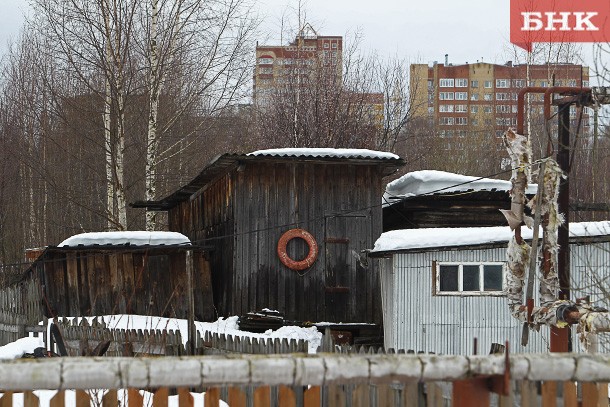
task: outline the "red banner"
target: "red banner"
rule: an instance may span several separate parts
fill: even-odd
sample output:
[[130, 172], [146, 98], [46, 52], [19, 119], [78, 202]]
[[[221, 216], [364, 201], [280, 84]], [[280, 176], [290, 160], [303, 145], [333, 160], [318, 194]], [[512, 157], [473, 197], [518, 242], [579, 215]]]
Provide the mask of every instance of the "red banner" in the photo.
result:
[[510, 33], [510, 42], [530, 52], [533, 43], [549, 42], [553, 43], [562, 42], [566, 43], [573, 42], [610, 42], [610, 0], [511, 0]]

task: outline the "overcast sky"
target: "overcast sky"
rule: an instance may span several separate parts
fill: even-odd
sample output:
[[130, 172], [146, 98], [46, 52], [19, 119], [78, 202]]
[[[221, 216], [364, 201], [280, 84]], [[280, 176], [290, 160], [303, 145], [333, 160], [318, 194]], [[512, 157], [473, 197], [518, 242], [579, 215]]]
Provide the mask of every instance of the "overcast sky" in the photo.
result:
[[[376, 50], [381, 56], [397, 56], [420, 62], [444, 61], [444, 54], [449, 54], [450, 61], [455, 64], [483, 60], [487, 62], [504, 63], [508, 59], [506, 51], [509, 37], [509, 12], [510, 0], [473, 0], [463, 1], [447, 0], [425, 1], [401, 0], [304, 0], [307, 19], [321, 35], [342, 35], [359, 30], [363, 36], [362, 46], [367, 50]], [[294, 20], [297, 0], [256, 0], [256, 9], [264, 20], [261, 29], [260, 43], [279, 44], [280, 21], [283, 14]], [[8, 40], [16, 36], [23, 21], [22, 15], [27, 11], [27, 0], [0, 0], [0, 41], [3, 51]]]

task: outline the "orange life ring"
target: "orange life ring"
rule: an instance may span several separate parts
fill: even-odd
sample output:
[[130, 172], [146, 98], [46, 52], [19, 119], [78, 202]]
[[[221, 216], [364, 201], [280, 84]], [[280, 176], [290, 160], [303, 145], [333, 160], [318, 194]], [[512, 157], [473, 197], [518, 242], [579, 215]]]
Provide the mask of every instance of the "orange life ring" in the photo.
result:
[[[277, 247], [277, 253], [282, 263], [290, 269], [299, 271], [311, 267], [316, 260], [318, 255], [318, 246], [316, 240], [310, 233], [303, 229], [296, 228], [286, 231], [280, 238]], [[287, 243], [294, 238], [301, 238], [309, 245], [309, 254], [302, 260], [296, 261], [289, 257], [287, 253]]]

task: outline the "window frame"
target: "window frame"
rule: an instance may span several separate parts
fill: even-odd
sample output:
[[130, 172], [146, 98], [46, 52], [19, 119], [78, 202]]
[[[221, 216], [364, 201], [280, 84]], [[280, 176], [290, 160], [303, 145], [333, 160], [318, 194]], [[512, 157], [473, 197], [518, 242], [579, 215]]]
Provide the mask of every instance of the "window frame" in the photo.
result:
[[454, 78], [439, 78], [439, 87], [444, 88], [451, 88], [455, 87], [454, 85], [455, 81]]
[[[433, 280], [434, 284], [433, 291], [433, 296], [484, 296], [482, 297], [489, 296], [495, 297], [506, 296], [505, 290], [506, 286], [506, 262], [500, 261], [479, 262], [439, 261], [433, 261]], [[497, 265], [501, 266], [502, 274], [502, 290], [489, 291], [481, 290], [482, 286], [484, 289], [484, 266], [492, 266]], [[440, 291], [440, 274], [441, 266], [458, 266], [458, 291]], [[479, 291], [463, 291], [463, 266], [472, 266], [477, 264], [479, 267]]]
[[455, 81], [455, 87], [466, 88], [468, 87], [468, 79], [466, 78], [456, 78]]

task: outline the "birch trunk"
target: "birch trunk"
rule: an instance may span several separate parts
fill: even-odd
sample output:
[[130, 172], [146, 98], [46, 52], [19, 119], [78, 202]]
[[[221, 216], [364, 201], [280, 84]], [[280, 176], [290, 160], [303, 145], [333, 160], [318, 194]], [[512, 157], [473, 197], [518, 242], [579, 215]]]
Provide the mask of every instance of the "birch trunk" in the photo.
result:
[[115, 228], [115, 220], [114, 201], [115, 197], [114, 190], [113, 164], [112, 155], [111, 122], [111, 109], [112, 97], [109, 79], [106, 79], [105, 92], [105, 97], [103, 119], [104, 126], [105, 154], [106, 186], [106, 208], [108, 220], [107, 221], [107, 227], [109, 231]]
[[[160, 91], [160, 86], [161, 78], [159, 74], [159, 65], [157, 43], [158, 5], [158, 0], [151, 0], [151, 28], [150, 51], [150, 60], [151, 66], [149, 80], [149, 116], [147, 140], [147, 148], [145, 174], [146, 182], [146, 190], [145, 197], [147, 201], [155, 200], [156, 195], [156, 172], [159, 142], [157, 133], [158, 125], [157, 121]], [[156, 212], [152, 211], [146, 211], [146, 231], [155, 231]]]
[[122, 82], [123, 76], [119, 70], [117, 77], [118, 81], [117, 92], [117, 108], [118, 112], [117, 123], [117, 134], [115, 154], [116, 191], [118, 222], [117, 226], [119, 230], [127, 230], [127, 222], [126, 199], [124, 179], [124, 163], [125, 141], [125, 131], [124, 126], [125, 120], [123, 87]]

